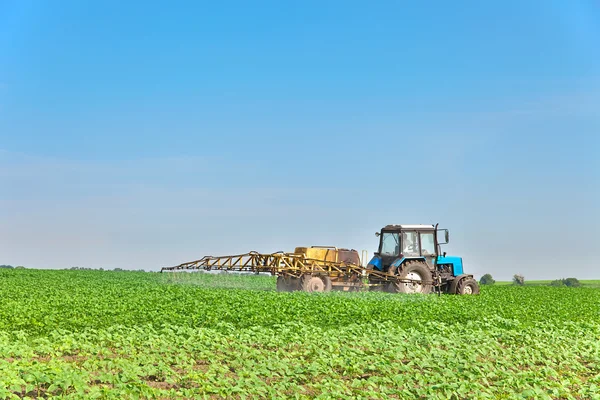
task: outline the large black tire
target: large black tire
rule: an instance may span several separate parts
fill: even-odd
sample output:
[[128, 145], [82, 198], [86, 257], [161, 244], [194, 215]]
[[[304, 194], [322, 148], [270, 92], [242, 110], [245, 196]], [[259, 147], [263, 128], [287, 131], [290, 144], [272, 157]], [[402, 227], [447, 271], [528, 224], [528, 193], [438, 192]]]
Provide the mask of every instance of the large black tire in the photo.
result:
[[414, 261], [405, 264], [398, 273], [399, 280], [413, 280], [416, 282], [396, 282], [391, 285], [391, 288], [397, 293], [420, 294], [427, 294], [431, 293], [433, 285], [432, 272], [424, 262]]
[[330, 291], [332, 287], [331, 280], [328, 276], [322, 276], [306, 274], [302, 276], [301, 281], [301, 287], [303, 291], [308, 292], [323, 292]]
[[456, 294], [463, 295], [476, 295], [480, 293], [480, 289], [479, 285], [475, 279], [471, 278], [463, 278], [458, 284], [456, 290]]

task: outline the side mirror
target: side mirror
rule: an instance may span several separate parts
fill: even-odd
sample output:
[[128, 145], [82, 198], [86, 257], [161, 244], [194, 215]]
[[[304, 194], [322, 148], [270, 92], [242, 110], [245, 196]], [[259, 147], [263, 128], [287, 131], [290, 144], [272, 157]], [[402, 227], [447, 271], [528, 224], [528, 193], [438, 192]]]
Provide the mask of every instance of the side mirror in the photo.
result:
[[445, 232], [445, 240], [447, 244], [449, 241], [449, 232], [447, 229]]
[[447, 254], [444, 250], [443, 255], [443, 257], [446, 257], [446, 253]]
[[380, 232], [376, 232], [375, 235], [377, 237], [381, 236], [380, 235]]

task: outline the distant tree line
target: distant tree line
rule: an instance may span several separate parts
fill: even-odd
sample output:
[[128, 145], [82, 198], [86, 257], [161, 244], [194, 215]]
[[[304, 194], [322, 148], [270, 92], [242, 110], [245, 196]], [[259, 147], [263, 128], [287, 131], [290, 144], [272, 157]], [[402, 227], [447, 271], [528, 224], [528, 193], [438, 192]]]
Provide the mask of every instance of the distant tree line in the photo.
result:
[[111, 270], [109, 269], [99, 268], [79, 267], [72, 267], [66, 269], [73, 270], [92, 270], [103, 271], [124, 272], [147, 272], [143, 269], [133, 270], [124, 269], [120, 268], [115, 268]]
[[[111, 271], [110, 269], [99, 268], [77, 267], [72, 267], [70, 268], [63, 268], [63, 270], [88, 270], [107, 271]], [[121, 272], [147, 272], [143, 269], [133, 270], [129, 270], [120, 268], [116, 268], [112, 270], [112, 271]], [[0, 269], [25, 269], [25, 267], [23, 266], [17, 266], [15, 267], [11, 265], [9, 265], [3, 264], [5, 265], [0, 265]]]
[[550, 283], [550, 286], [554, 286], [558, 287], [562, 286], [573, 287], [579, 287], [582, 285], [581, 284], [577, 278], [567, 278], [565, 279], [561, 279], [555, 280]]
[[25, 267], [23, 266], [18, 266], [14, 267], [11, 265], [0, 265], [0, 268], [9, 269], [25, 269]]
[[[564, 286], [569, 287], [581, 287], [582, 285], [580, 281], [576, 278], [572, 277], [570, 278], [566, 278], [554, 280], [548, 284], [549, 286], [558, 287]], [[483, 275], [480, 279], [479, 283], [482, 285], [492, 285], [496, 282], [493, 278], [491, 274], [488, 273]], [[525, 285], [525, 279], [523, 275], [519, 274], [515, 274], [512, 281], [514, 285], [522, 286]]]

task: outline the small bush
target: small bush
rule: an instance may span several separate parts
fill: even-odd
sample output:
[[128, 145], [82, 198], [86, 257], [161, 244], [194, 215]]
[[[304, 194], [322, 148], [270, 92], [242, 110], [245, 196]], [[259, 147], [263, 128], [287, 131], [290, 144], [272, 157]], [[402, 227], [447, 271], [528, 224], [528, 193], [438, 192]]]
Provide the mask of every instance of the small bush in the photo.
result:
[[524, 285], [525, 281], [525, 279], [523, 275], [519, 274], [515, 274], [513, 277], [513, 284], [520, 285]]
[[558, 287], [562, 286], [573, 287], [579, 287], [582, 285], [581, 284], [577, 278], [568, 278], [564, 279], [561, 279], [555, 280], [550, 283], [550, 286]]
[[496, 282], [495, 281], [490, 273], [483, 275], [480, 279], [480, 284], [483, 285], [492, 285]]
[[569, 287], [580, 287], [581, 285], [581, 284], [577, 278], [569, 278], [565, 279], [565, 285]]

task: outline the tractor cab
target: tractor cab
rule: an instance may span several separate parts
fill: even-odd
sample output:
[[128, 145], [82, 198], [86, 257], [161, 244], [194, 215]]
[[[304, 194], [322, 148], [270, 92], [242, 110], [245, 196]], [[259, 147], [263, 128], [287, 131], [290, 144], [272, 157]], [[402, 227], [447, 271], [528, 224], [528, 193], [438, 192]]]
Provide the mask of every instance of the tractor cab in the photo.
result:
[[375, 269], [386, 272], [395, 261], [407, 259], [422, 259], [432, 268], [435, 262], [435, 258], [438, 254], [436, 232], [435, 226], [431, 225], [388, 225], [375, 234], [379, 237], [379, 247], [370, 263]]
[[462, 259], [458, 257], [446, 257], [445, 252], [441, 254], [440, 245], [448, 243], [449, 239], [449, 233], [447, 229], [438, 229], [436, 225], [387, 225], [375, 234], [379, 237], [379, 248], [369, 263], [368, 268], [390, 273], [394, 272], [405, 263], [412, 260], [424, 262], [432, 270], [437, 269], [455, 276], [462, 274]]

